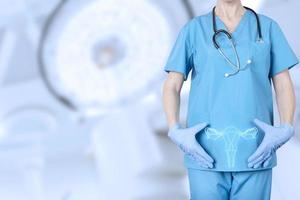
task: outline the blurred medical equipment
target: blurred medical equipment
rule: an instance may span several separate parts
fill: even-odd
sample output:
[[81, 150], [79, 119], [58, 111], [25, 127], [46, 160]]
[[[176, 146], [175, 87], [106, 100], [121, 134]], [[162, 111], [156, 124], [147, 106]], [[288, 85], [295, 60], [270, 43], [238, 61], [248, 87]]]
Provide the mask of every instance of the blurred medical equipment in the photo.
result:
[[[231, 65], [234, 69], [234, 72], [230, 73], [225, 73], [224, 76], [227, 77], [232, 76], [236, 74], [240, 71], [246, 69], [247, 65], [251, 64], [252, 60], [249, 58], [242, 68], [241, 65], [238, 53], [235, 46], [232, 36], [233, 35], [226, 30], [222, 29], [217, 30], [215, 10], [215, 6], [212, 11], [213, 15], [212, 17], [213, 25], [213, 30], [214, 32], [212, 40], [215, 47], [223, 58], [225, 59], [227, 63]], [[225, 54], [222, 49], [219, 45], [217, 41], [217, 37], [221, 34], [227, 35], [226, 36], [230, 43], [232, 49], [233, 49], [236, 61], [236, 64], [233, 63]], [[263, 38], [262, 37], [260, 21], [256, 12], [250, 8], [245, 6], [244, 7], [245, 9], [250, 11], [253, 13], [256, 19], [258, 35], [258, 39], [257, 42], [263, 42]]]
[[[109, 115], [94, 127], [92, 137], [93, 147], [99, 172], [99, 179], [100, 199], [109, 199], [148, 200], [155, 199], [159, 200], [170, 199], [174, 199], [178, 200], [187, 198], [187, 188], [184, 170], [176, 147], [163, 135], [157, 135], [153, 134], [153, 130], [148, 120], [149, 115], [145, 117], [145, 114], [150, 112], [145, 108], [143, 103], [139, 103], [138, 105], [130, 106], [113, 115]], [[103, 130], [109, 130], [109, 132], [103, 132]]]
[[[46, 22], [40, 42], [38, 58], [41, 75], [50, 93], [63, 105], [87, 119], [101, 116], [92, 129], [93, 135], [92, 139], [94, 154], [99, 172], [101, 189], [100, 195], [105, 199], [132, 199], [136, 198], [165, 199], [172, 193], [172, 199], [183, 199], [186, 194], [183, 169], [173, 161], [167, 164], [162, 146], [167, 146], [170, 141], [166, 140], [160, 145], [160, 136], [155, 134], [155, 130], [165, 128], [165, 123], [151, 124], [149, 113], [157, 109], [160, 97], [160, 87], [164, 74], [161, 70], [163, 63], [178, 29], [187, 19], [193, 16], [190, 4], [186, 1], [166, 1], [162, 2], [154, 1], [90, 0], [61, 1], [56, 7]], [[169, 188], [165, 181], [180, 185], [181, 190]], [[120, 152], [127, 153], [123, 162], [119, 164]], [[127, 123], [129, 119], [137, 121], [136, 117], [140, 120], [139, 127], [136, 127], [136, 123]], [[127, 173], [116, 174], [116, 167], [122, 167], [118, 171]], [[168, 175], [167, 169], [178, 176]], [[117, 149], [112, 147], [113, 143], [119, 144]], [[134, 102], [138, 109], [131, 106]], [[144, 139], [146, 145], [140, 145]], [[145, 150], [149, 156], [145, 159]], [[155, 118], [163, 118], [155, 114]], [[116, 193], [111, 190], [123, 191]], [[159, 176], [167, 172], [166, 176]], [[136, 187], [143, 188], [136, 191]], [[164, 115], [160, 110], [159, 115]], [[172, 151], [177, 151], [174, 147]], [[136, 159], [131, 162], [131, 158]], [[126, 197], [123, 193], [128, 193]]]
[[[7, 116], [4, 124], [11, 124], [5, 128], [3, 142], [0, 138], [1, 154], [1, 163], [8, 163], [0, 166], [0, 197], [11, 200], [28, 199], [33, 199], [37, 194], [42, 193], [44, 197], [38, 200], [58, 200], [67, 193], [72, 193], [71, 200], [81, 200], [85, 198], [93, 200], [98, 200], [97, 193], [99, 188], [96, 188], [96, 170], [94, 161], [86, 154], [89, 144], [90, 129], [96, 122], [79, 123], [70, 115], [70, 111], [58, 103], [45, 89], [41, 80], [32, 80], [1, 88], [0, 93], [0, 116]], [[21, 145], [13, 145], [15, 140]], [[31, 130], [40, 130], [40, 132], [36, 131], [34, 135]], [[23, 130], [24, 134], [13, 134], [14, 132], [21, 133]], [[30, 162], [33, 161], [38, 161], [39, 158], [42, 162]], [[48, 129], [41, 127], [53, 127]], [[32, 174], [37, 174], [31, 178]], [[80, 185], [76, 180], [80, 180]]]
[[[158, 6], [152, 2], [135, 0], [130, 2], [117, 0], [108, 1], [102, 0], [95, 1], [91, 0], [87, 1], [81, 0], [77, 1], [61, 1], [47, 20], [41, 39], [39, 49], [39, 63], [41, 73], [48, 89], [59, 101], [73, 110], [76, 110], [87, 116], [100, 115], [137, 100], [153, 90], [152, 86], [162, 80], [162, 75], [160, 68], [169, 49], [173, 32], [173, 28]], [[133, 6], [136, 10], [143, 11], [143, 15], [139, 15], [139, 12], [133, 10]]]
[[[53, 131], [57, 128], [57, 122], [52, 112], [41, 106], [34, 105], [32, 106], [20, 107], [10, 111], [4, 115], [1, 115], [0, 122], [0, 156], [1, 164], [0, 168], [2, 172], [6, 171], [7, 173], [1, 175], [0, 180], [7, 179], [7, 181], [13, 181], [14, 177], [18, 179], [14, 188], [18, 190], [18, 193], [14, 192], [6, 185], [0, 188], [1, 198], [10, 199], [14, 199], [12, 194], [17, 195], [23, 194], [23, 200], [38, 200], [45, 199], [43, 184], [43, 169], [45, 161], [43, 140], [46, 135], [47, 134]], [[19, 197], [15, 196], [16, 200]]]

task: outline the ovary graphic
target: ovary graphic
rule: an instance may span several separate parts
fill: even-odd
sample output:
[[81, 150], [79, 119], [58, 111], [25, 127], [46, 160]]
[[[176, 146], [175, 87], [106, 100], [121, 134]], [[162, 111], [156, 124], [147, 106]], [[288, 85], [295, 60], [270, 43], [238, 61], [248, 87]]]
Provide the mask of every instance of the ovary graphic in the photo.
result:
[[228, 127], [223, 130], [219, 131], [213, 128], [207, 128], [205, 129], [205, 133], [208, 139], [216, 140], [223, 139], [225, 143], [225, 148], [227, 159], [228, 167], [232, 169], [235, 165], [235, 158], [237, 150], [237, 145], [240, 138], [247, 140], [251, 140], [256, 139], [256, 138], [258, 131], [256, 127], [250, 128], [244, 131], [241, 131], [235, 127]]

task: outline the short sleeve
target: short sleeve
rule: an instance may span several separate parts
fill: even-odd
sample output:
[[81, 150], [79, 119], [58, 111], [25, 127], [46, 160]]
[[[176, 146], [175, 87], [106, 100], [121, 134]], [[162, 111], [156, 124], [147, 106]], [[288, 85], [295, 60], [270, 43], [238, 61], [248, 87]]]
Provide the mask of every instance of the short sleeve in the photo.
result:
[[192, 50], [191, 46], [189, 42], [189, 33], [188, 22], [180, 31], [178, 35], [174, 45], [166, 62], [164, 69], [166, 72], [170, 72], [170, 71], [174, 72], [178, 72], [184, 75], [184, 80], [186, 80], [190, 71], [192, 67], [191, 56], [192, 58]]
[[277, 22], [273, 21], [272, 20], [270, 36], [271, 44], [271, 58], [270, 77], [272, 77], [283, 71], [287, 69], [290, 69], [299, 63], [299, 61], [295, 54], [291, 48], [280, 27]]

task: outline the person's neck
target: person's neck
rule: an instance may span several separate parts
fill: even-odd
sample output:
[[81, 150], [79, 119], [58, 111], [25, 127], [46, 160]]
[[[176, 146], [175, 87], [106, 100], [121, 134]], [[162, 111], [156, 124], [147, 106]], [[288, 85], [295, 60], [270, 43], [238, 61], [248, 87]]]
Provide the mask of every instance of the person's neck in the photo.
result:
[[242, 2], [238, 0], [230, 2], [227, 2], [219, 0], [216, 5], [216, 7], [215, 11], [217, 16], [220, 16], [225, 18], [230, 19], [234, 18], [238, 16], [242, 16], [245, 11], [245, 9], [241, 3]]

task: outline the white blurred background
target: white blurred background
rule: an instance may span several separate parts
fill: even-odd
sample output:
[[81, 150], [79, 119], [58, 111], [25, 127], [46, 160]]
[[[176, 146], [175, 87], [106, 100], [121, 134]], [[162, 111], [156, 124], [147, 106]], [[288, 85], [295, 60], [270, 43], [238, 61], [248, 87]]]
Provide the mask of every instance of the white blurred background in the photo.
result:
[[[161, 105], [161, 87], [165, 76], [163, 66], [180, 28], [191, 18], [209, 11], [216, 1], [199, 0], [65, 0], [0, 0], [0, 195], [0, 199], [11, 200], [181, 200], [189, 198], [186, 172], [182, 164], [182, 154], [166, 137], [167, 128]], [[278, 152], [278, 165], [274, 171], [272, 200], [300, 199], [299, 185], [300, 179], [300, 109], [296, 116], [297, 136]], [[243, 3], [278, 21], [295, 52], [300, 56], [300, 22], [298, 18], [300, 2], [296, 0], [248, 1], [244, 0]], [[291, 71], [300, 107], [300, 70], [297, 66]], [[186, 113], [188, 86], [187, 81], [183, 94], [181, 118], [184, 123]]]

